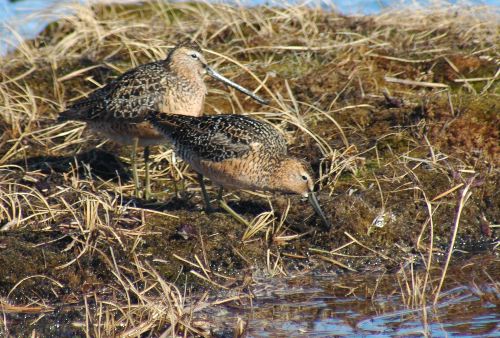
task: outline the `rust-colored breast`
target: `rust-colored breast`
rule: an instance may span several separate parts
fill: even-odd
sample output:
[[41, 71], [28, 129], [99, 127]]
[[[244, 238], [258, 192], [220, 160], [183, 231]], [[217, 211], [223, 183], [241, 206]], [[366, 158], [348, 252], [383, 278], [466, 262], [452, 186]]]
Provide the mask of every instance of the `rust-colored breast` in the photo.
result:
[[186, 160], [192, 166], [194, 170], [200, 173], [210, 179], [217, 185], [221, 186], [227, 189], [250, 189], [267, 190], [268, 187], [269, 175], [272, 171], [268, 167], [271, 162], [267, 155], [257, 152], [252, 151], [240, 158], [232, 158], [217, 162], [196, 158], [196, 156], [191, 156]]

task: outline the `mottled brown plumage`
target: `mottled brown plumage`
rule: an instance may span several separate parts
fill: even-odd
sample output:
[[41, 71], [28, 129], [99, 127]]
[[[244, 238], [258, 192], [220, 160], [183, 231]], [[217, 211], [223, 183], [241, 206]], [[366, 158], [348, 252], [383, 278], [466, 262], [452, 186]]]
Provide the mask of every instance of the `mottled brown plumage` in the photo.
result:
[[[126, 72], [102, 88], [96, 90], [86, 98], [81, 99], [74, 103], [65, 111], [60, 114], [59, 121], [74, 120], [86, 122], [89, 128], [120, 144], [127, 145], [147, 146], [163, 143], [163, 136], [155, 130], [146, 119], [147, 115], [152, 112], [157, 111], [173, 114], [196, 116], [202, 115], [204, 102], [207, 90], [203, 77], [207, 74], [229, 85], [263, 103], [266, 102], [244, 88], [223, 77], [208, 66], [202, 54], [199, 46], [193, 42], [182, 42], [170, 51], [166, 59], [138, 66]], [[134, 171], [135, 181], [137, 176]], [[149, 152], [146, 148], [145, 154]]]
[[[308, 163], [287, 155], [287, 147], [286, 140], [272, 125], [241, 115], [221, 115], [194, 117], [158, 113], [150, 116], [151, 123], [173, 144], [175, 150], [196, 172], [211, 179], [214, 183], [222, 187], [232, 189], [247, 189], [299, 194], [308, 197], [315, 210], [322, 219], [324, 223], [328, 224], [326, 218], [321, 210], [313, 192], [314, 186], [311, 169]], [[207, 209], [210, 204], [206, 199]]]
[[[203, 78], [205, 61], [197, 44], [184, 42], [178, 45], [171, 51], [166, 59], [138, 66], [126, 72], [102, 88], [95, 90], [89, 97], [81, 99], [70, 106], [68, 110], [60, 114], [59, 121], [76, 120], [86, 122], [91, 129], [99, 132], [118, 143], [128, 145], [132, 144], [135, 138], [139, 138], [139, 146], [145, 146], [161, 143], [162, 136], [153, 129], [145, 119], [150, 112], [161, 111], [173, 114], [202, 115], [203, 102], [207, 91]], [[198, 59], [191, 58], [190, 54], [197, 55]]]
[[89, 97], [81, 99], [70, 106], [68, 110], [60, 114], [59, 121], [74, 120], [87, 122], [89, 127], [122, 144], [131, 144], [134, 137], [139, 137], [139, 145], [159, 144], [162, 136], [150, 127], [145, 119], [148, 114], [155, 111], [160, 111], [165, 113], [198, 116], [203, 114], [203, 106], [207, 89], [203, 79], [206, 73], [227, 84], [233, 86], [251, 96], [260, 102], [266, 102], [245, 89], [223, 77], [208, 67], [199, 47], [195, 42], [183, 42], [172, 49], [166, 59], [138, 66], [126, 72], [105, 86], [91, 93]]

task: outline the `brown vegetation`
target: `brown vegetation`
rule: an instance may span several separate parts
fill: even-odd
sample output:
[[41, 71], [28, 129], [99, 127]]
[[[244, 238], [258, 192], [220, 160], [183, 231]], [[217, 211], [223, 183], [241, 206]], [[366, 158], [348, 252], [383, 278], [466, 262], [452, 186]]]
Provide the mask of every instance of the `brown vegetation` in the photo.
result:
[[[379, 270], [406, 272], [408, 261], [429, 270], [438, 263], [457, 259], [451, 249], [473, 252], [495, 249], [500, 219], [500, 110], [498, 17], [484, 9], [393, 12], [377, 16], [353, 18], [305, 7], [259, 7], [250, 9], [216, 5], [152, 2], [139, 6], [72, 7], [74, 13], [50, 25], [36, 40], [24, 42], [17, 50], [1, 59], [0, 117], [0, 313], [51, 313], [70, 322], [64, 329], [94, 336], [188, 333], [204, 335], [210, 331], [210, 322], [197, 320], [197, 313], [212, 305], [249, 298], [254, 276], [291, 275], [294, 271]], [[55, 119], [68, 103], [88, 93], [133, 66], [164, 57], [170, 46], [188, 36], [201, 43], [209, 60], [224, 75], [272, 100], [269, 106], [262, 106], [211, 81], [205, 113], [245, 113], [271, 122], [287, 136], [292, 154], [310, 160], [317, 175], [320, 203], [334, 224], [331, 232], [322, 232], [312, 209], [298, 197], [274, 196], [253, 192], [231, 192], [224, 197], [237, 216], [221, 210], [210, 215], [203, 212], [200, 192], [193, 172], [165, 146], [155, 151], [152, 158], [154, 202], [133, 199], [133, 184], [129, 176], [130, 149], [120, 148], [85, 132], [83, 125], [73, 122], [55, 124]], [[423, 277], [417, 287], [427, 297], [417, 297], [411, 306], [423, 306], [438, 299], [447, 272], [444, 268], [438, 278]], [[204, 290], [228, 290], [215, 295]], [[241, 225], [238, 214], [250, 225]]]

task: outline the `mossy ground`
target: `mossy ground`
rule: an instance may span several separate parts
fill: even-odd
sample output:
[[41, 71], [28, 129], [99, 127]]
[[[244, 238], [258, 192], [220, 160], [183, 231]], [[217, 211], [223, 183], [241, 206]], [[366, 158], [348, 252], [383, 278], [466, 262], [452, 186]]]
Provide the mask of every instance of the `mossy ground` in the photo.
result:
[[[252, 274], [270, 276], [309, 271], [394, 271], [410, 259], [422, 267], [432, 248], [439, 263], [448, 249], [456, 218], [460, 218], [454, 250], [477, 252], [494, 250], [500, 219], [500, 88], [498, 84], [498, 21], [488, 20], [461, 26], [448, 10], [412, 13], [412, 22], [400, 22], [396, 17], [404, 13], [356, 18], [301, 7], [245, 9], [201, 4], [165, 4], [155, 2], [141, 6], [78, 7], [75, 15], [51, 24], [39, 37], [1, 60], [2, 71], [0, 125], [0, 267], [0, 301], [20, 303], [81, 303], [82, 297], [93, 297], [94, 304], [107, 300], [140, 302], [142, 297], [125, 290], [123, 275], [137, 288], [156, 290], [161, 280], [195, 291], [249, 287]], [[272, 122], [287, 135], [291, 154], [308, 159], [318, 176], [319, 201], [334, 227], [324, 232], [309, 205], [296, 196], [261, 196], [247, 192], [230, 192], [224, 197], [238, 214], [250, 221], [270, 212], [270, 222], [248, 240], [242, 241], [246, 228], [221, 208], [211, 215], [204, 212], [195, 176], [184, 163], [174, 161], [167, 145], [153, 154], [153, 191], [158, 192], [155, 202], [134, 197], [129, 168], [130, 149], [105, 143], [76, 124], [56, 125], [55, 118], [68, 102], [89, 92], [133, 66], [166, 56], [168, 46], [187, 36], [196, 38], [205, 48], [227, 56], [205, 53], [222, 73], [248, 88], [262, 87], [259, 93], [272, 99], [269, 107], [263, 107], [210, 81], [205, 113], [249, 113]], [[460, 196], [466, 188], [472, 193], [460, 211]], [[457, 12], [472, 21], [481, 19]]]

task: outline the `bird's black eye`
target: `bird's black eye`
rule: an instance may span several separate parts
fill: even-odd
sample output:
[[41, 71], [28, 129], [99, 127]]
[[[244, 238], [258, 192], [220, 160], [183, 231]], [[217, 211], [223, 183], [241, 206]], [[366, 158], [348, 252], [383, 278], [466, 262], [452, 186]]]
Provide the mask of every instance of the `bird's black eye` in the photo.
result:
[[308, 179], [309, 178], [305, 175], [303, 175], [301, 176], [302, 180], [307, 181]]
[[197, 59], [198, 57], [196, 53], [193, 53], [189, 55], [194, 59]]

